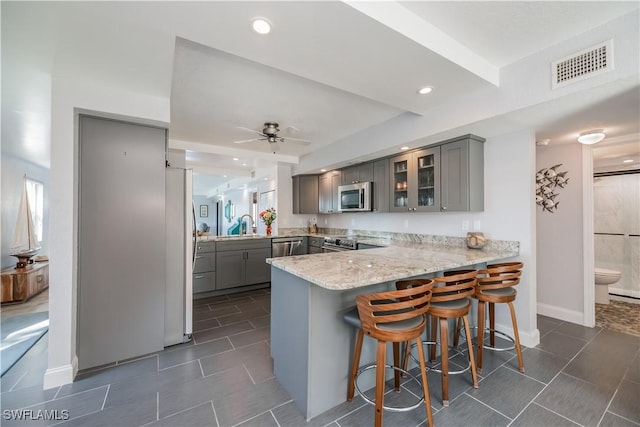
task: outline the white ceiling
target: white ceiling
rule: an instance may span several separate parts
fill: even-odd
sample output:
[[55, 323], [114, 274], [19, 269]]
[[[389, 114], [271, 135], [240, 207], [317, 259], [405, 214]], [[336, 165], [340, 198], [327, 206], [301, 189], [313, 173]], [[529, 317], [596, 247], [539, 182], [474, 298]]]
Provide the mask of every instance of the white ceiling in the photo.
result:
[[[51, 88], [46, 75], [70, 75], [120, 88], [171, 99], [170, 141], [174, 148], [188, 149], [188, 163], [208, 175], [248, 176], [251, 170], [281, 161], [295, 163], [300, 158], [331, 147], [338, 153], [343, 140], [401, 117], [436, 117], [440, 109], [466, 97], [495, 89], [504, 68], [638, 9], [638, 1], [472, 2], [445, 1], [369, 2], [304, 1], [298, 2], [153, 2], [2, 2], [3, 152], [23, 151], [29, 141], [34, 162], [49, 165], [47, 103]], [[544, 103], [481, 123], [490, 130], [510, 122], [534, 128], [538, 139], [549, 138], [552, 144], [574, 142], [575, 130], [602, 126], [610, 130], [608, 139], [639, 133], [639, 113], [637, 81], [631, 89], [602, 91], [583, 105], [564, 103], [562, 109], [551, 116]], [[234, 140], [249, 139], [252, 134], [237, 127], [261, 130], [265, 121], [278, 121], [282, 135], [314, 141], [309, 147], [286, 142], [275, 155], [265, 143], [233, 144]], [[273, 32], [265, 37], [250, 31], [251, 17], [264, 16], [273, 23]], [[435, 87], [431, 95], [419, 96], [415, 91], [424, 84]], [[361, 147], [359, 154], [367, 155], [367, 147]], [[639, 144], [627, 141], [626, 145], [634, 148]]]

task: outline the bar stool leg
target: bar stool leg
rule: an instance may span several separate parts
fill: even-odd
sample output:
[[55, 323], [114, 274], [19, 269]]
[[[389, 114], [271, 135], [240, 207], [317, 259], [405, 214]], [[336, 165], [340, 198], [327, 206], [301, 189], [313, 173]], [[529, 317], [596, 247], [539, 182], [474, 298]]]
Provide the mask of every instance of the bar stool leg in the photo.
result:
[[489, 320], [490, 326], [489, 324], [490, 330], [490, 346], [495, 348], [495, 304], [491, 302], [489, 302]]
[[354, 397], [355, 391], [355, 383], [358, 372], [363, 341], [364, 335], [364, 331], [359, 327], [357, 334], [356, 344], [354, 350], [353, 364], [352, 367], [348, 387], [348, 391], [347, 400], [352, 401]]
[[[398, 368], [400, 367], [398, 363], [400, 355], [400, 343], [398, 342], [393, 342], [393, 349], [394, 365], [397, 369]], [[400, 392], [400, 377], [401, 375], [399, 370], [395, 369], [394, 370], [394, 387], [396, 392]]]
[[[431, 316], [431, 341], [436, 342], [437, 342], [437, 336], [438, 322], [439, 318], [437, 317]], [[430, 351], [430, 359], [429, 357], [430, 362], [434, 362], [436, 357], [436, 346], [435, 344], [431, 346]]]
[[512, 302], [507, 302], [510, 310], [511, 316], [514, 335], [515, 344], [518, 360], [519, 368], [520, 372], [524, 373], [525, 371], [523, 363], [523, 359], [521, 349], [517, 324], [516, 316], [514, 307]]
[[483, 345], [484, 340], [485, 322], [485, 301], [478, 301], [478, 318], [477, 341], [477, 371], [481, 373], [482, 371]]
[[465, 330], [466, 338], [468, 345], [469, 356], [471, 368], [473, 384], [473, 387], [477, 389], [478, 387], [478, 382], [474, 356], [473, 353], [473, 346], [471, 340], [470, 326], [469, 324], [468, 317], [465, 315], [463, 318], [464, 326]]
[[[426, 370], [424, 350], [422, 346], [421, 338], [419, 336], [416, 340], [416, 345], [417, 345], [420, 368], [422, 378], [423, 390], [424, 397], [428, 420], [429, 427], [433, 427], [433, 419], [428, 383], [427, 368]], [[410, 345], [407, 346], [410, 348]]]
[[385, 383], [385, 368], [386, 346], [386, 342], [378, 340], [377, 344], [376, 369], [376, 387], [375, 410], [375, 427], [382, 427], [384, 399]]
[[442, 391], [443, 406], [447, 407], [449, 406], [448, 387], [448, 318], [440, 318], [440, 331], [441, 353], [441, 369]]

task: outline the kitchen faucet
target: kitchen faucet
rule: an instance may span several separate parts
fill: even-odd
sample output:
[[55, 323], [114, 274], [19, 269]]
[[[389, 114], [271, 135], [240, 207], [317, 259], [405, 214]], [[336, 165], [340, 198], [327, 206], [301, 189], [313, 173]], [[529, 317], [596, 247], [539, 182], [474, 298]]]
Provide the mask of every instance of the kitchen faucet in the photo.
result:
[[[240, 230], [240, 235], [242, 235], [243, 233], [242, 234], [243, 225], [242, 227], [244, 217], [248, 217], [251, 221], [252, 230], [255, 225], [255, 221], [254, 220], [250, 214], [243, 214], [240, 218], [240, 225], [241, 223]], [[246, 228], [244, 234], [245, 234], [247, 234]]]

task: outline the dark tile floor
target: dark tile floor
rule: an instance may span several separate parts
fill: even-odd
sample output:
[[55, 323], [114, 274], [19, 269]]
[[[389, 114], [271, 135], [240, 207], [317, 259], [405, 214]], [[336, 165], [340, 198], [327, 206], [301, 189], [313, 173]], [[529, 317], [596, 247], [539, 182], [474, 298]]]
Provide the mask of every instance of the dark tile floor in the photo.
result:
[[[304, 426], [373, 426], [373, 408], [358, 397], [352, 403], [344, 403], [307, 423], [287, 393], [273, 376], [269, 344], [270, 293], [267, 289], [198, 301], [194, 309], [194, 342], [166, 349], [159, 353], [80, 374], [73, 384], [42, 391], [42, 378], [46, 367], [47, 335], [1, 379], [2, 426], [58, 425], [63, 426], [241, 426], [269, 427]], [[524, 350], [525, 374], [519, 373], [514, 352], [486, 352], [478, 389], [472, 389], [469, 374], [450, 376], [450, 406], [444, 409], [440, 402], [440, 376], [432, 371], [429, 375], [435, 426], [640, 426], [640, 338], [601, 328], [591, 329], [545, 317], [538, 316], [541, 345]], [[384, 423], [388, 426], [426, 426], [424, 406], [408, 413], [385, 412]], [[19, 421], [12, 419], [9, 411], [14, 409], [58, 411], [49, 413], [68, 420]], [[401, 402], [419, 393], [419, 385], [407, 380], [401, 393], [389, 392], [387, 402]], [[460, 362], [464, 356], [452, 356], [452, 363]]]

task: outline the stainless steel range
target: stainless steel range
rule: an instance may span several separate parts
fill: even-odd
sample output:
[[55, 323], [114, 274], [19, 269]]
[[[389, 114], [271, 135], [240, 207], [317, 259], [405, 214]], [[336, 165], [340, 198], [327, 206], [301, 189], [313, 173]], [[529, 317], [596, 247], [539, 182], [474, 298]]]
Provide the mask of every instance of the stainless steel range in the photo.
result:
[[342, 237], [325, 237], [324, 242], [322, 248], [323, 252], [335, 252], [353, 250], [357, 249], [357, 240], [353, 237], [346, 236]]

